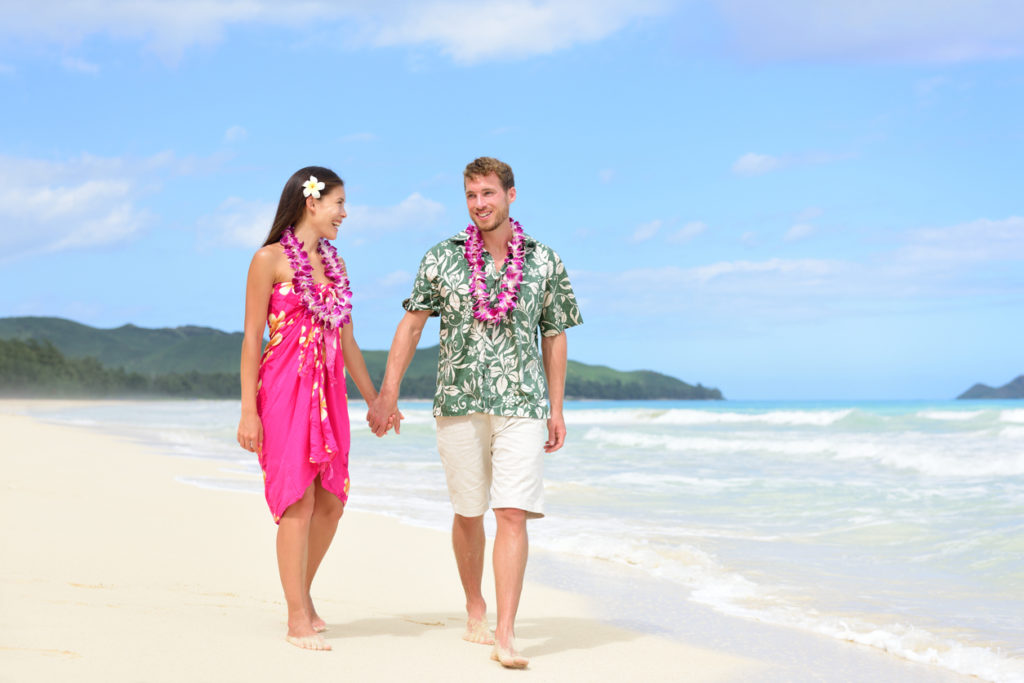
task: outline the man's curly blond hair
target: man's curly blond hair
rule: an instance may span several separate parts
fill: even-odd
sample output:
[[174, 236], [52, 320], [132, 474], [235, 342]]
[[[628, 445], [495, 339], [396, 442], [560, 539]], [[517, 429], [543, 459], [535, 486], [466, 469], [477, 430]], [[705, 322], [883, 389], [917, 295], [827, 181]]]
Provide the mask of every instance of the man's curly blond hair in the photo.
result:
[[464, 180], [468, 180], [485, 176], [489, 174], [494, 173], [498, 178], [502, 186], [502, 189], [506, 192], [515, 185], [513, 171], [509, 165], [497, 159], [490, 157], [481, 157], [476, 159], [467, 165], [464, 171]]

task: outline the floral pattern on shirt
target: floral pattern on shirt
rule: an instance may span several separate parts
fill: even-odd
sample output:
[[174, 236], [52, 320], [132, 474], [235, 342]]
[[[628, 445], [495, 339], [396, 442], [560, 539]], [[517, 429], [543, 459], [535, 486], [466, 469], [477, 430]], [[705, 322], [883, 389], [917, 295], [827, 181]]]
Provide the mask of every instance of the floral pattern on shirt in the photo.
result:
[[[539, 346], [538, 334], [553, 336], [583, 322], [563, 263], [553, 250], [528, 236], [524, 236], [525, 256], [524, 277], [515, 309], [497, 326], [474, 319], [470, 283], [470, 271], [464, 255], [465, 231], [432, 247], [422, 259], [411, 296], [402, 303], [408, 311], [428, 311], [440, 317], [440, 339], [437, 386], [433, 411], [434, 416], [457, 416], [475, 412], [542, 419], [548, 418], [547, 386]], [[499, 273], [490, 254], [484, 251], [485, 271], [488, 293], [498, 291]]]

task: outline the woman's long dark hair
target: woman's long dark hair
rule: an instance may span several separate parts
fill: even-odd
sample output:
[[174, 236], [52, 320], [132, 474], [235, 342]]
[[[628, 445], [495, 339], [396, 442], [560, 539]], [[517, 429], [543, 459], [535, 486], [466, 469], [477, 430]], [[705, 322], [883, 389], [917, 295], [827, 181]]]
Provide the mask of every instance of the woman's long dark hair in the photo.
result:
[[271, 229], [263, 246], [269, 245], [279, 241], [284, 230], [296, 224], [302, 216], [305, 208], [305, 197], [303, 193], [303, 185], [311, 176], [315, 176], [319, 182], [323, 182], [325, 186], [320, 195], [327, 194], [335, 188], [344, 186], [342, 179], [333, 171], [324, 167], [310, 166], [301, 169], [294, 173], [285, 184]]

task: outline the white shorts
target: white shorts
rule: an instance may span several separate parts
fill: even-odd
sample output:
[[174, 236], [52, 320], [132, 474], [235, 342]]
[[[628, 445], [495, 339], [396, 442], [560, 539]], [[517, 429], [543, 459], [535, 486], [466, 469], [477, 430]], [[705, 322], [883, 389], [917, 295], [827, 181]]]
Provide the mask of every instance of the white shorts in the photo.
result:
[[543, 447], [547, 437], [545, 420], [532, 418], [498, 416], [481, 413], [473, 413], [465, 416], [436, 417], [438, 450], [445, 470], [449, 494], [456, 514], [467, 517], [482, 516], [489, 508], [514, 508], [526, 511], [528, 519], [543, 517]]

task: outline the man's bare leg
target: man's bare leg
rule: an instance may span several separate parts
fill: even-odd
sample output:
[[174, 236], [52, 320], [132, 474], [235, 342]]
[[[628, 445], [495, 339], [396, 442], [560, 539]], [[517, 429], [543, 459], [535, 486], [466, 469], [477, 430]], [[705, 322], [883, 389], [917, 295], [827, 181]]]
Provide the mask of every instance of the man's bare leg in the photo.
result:
[[316, 611], [311, 599], [310, 592], [314, 577], [333, 539], [344, 508], [342, 502], [332, 493], [323, 488], [318, 477], [315, 481], [315, 500], [310, 524], [305, 589], [305, 599], [314, 630], [318, 632], [326, 630], [326, 624]]
[[525, 668], [529, 661], [519, 655], [515, 645], [514, 625], [522, 590], [528, 554], [528, 540], [526, 524], [526, 511], [514, 508], [500, 508], [494, 510], [497, 522], [497, 531], [494, 544], [493, 560], [497, 598], [497, 627], [495, 633], [495, 646], [492, 656], [504, 666], [512, 668]]
[[481, 589], [486, 539], [484, 531], [483, 516], [467, 517], [455, 514], [453, 522], [452, 533], [453, 548], [461, 581], [466, 598], [467, 628], [463, 638], [468, 641], [484, 644], [492, 644], [493, 640], [487, 624], [486, 613], [486, 605]]

